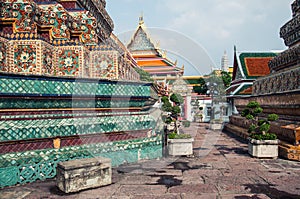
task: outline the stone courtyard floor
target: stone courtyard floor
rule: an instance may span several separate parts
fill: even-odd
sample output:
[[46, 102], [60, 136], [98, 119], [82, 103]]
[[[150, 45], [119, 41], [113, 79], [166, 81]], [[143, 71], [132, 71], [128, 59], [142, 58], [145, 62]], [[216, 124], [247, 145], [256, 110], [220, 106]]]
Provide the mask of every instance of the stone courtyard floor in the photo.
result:
[[192, 123], [191, 127], [181, 129], [190, 134], [195, 138], [194, 147], [194, 157], [170, 157], [159, 160], [143, 161], [135, 164], [125, 165], [113, 169], [113, 184], [108, 186], [79, 192], [72, 194], [65, 194], [61, 192], [56, 188], [54, 180], [50, 180], [19, 186], [0, 189], [0, 198], [6, 199], [17, 198], [58, 198], [75, 199], [80, 198], [84, 199], [88, 198], [133, 199], [190, 199], [229, 199], [234, 198], [238, 199], [249, 198], [257, 199], [274, 198], [280, 198], [284, 199], [295, 198], [300, 198], [300, 162], [294, 162], [281, 159], [258, 159], [250, 157], [247, 152], [247, 144], [233, 136], [219, 131], [211, 131], [207, 129], [207, 124]]

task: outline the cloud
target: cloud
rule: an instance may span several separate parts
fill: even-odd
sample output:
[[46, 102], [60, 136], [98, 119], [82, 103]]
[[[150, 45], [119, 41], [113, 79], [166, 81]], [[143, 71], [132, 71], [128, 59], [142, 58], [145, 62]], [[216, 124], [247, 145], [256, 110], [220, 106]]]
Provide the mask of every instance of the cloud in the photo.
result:
[[[167, 0], [166, 5], [171, 12], [173, 12], [174, 17], [170, 23], [169, 27], [173, 29], [190, 32], [194, 36], [207, 38], [206, 37], [217, 39], [226, 39], [234, 35], [234, 32], [247, 23], [254, 21], [262, 21], [266, 16], [261, 8], [263, 1], [259, 0], [252, 0], [252, 8], [249, 0], [239, 1], [241, 0], [210, 0], [208, 4], [208, 2], [203, 3], [203, 1], [187, 1], [182, 5], [181, 0]], [[255, 4], [257, 8], [253, 6]]]
[[[184, 1], [180, 0], [154, 0], [150, 1], [140, 0], [111, 0], [107, 2], [113, 17], [115, 17], [115, 21], [117, 33], [120, 33], [126, 30], [135, 30], [139, 14], [143, 11], [146, 25], [150, 28], [154, 27], [158, 28], [175, 30], [190, 38], [203, 47], [208, 53], [215, 63], [215, 67], [219, 66], [224, 50], [228, 52], [230, 63], [232, 63], [233, 51], [233, 46], [237, 45], [238, 50], [245, 51], [257, 51], [280, 50], [284, 48], [283, 41], [279, 37], [279, 30], [282, 25], [291, 19], [291, 11], [290, 4], [295, 0], [211, 0], [188, 0]], [[173, 41], [170, 37], [166, 37], [165, 42], [160, 40], [161, 44], [166, 44], [166, 46], [173, 47], [175, 42], [179, 46], [184, 46], [184, 42]], [[190, 48], [185, 50], [187, 54], [197, 56], [197, 48]], [[121, 37], [122, 41], [126, 40]], [[189, 58], [187, 55], [183, 57]], [[201, 65], [201, 63], [197, 64], [194, 65]], [[177, 51], [178, 47], [174, 50]]]

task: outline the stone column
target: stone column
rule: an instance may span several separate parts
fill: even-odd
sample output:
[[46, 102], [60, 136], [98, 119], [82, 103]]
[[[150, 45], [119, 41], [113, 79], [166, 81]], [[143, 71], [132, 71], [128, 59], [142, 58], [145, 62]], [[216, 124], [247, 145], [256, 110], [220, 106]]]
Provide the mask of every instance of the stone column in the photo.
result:
[[192, 112], [191, 101], [191, 93], [187, 93], [186, 98], [186, 112], [185, 116], [186, 114], [186, 118], [188, 121], [192, 121], [192, 117], [191, 110]]

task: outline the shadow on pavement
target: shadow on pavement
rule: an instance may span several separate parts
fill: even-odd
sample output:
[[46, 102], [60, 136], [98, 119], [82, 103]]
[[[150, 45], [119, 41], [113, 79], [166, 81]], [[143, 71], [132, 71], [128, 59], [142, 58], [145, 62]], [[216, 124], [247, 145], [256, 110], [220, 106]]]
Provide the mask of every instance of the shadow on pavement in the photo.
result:
[[263, 193], [269, 197], [273, 199], [299, 199], [300, 197], [300, 195], [296, 195], [283, 191], [281, 191], [275, 188], [270, 186], [271, 185], [263, 184], [246, 184], [245, 186], [251, 189], [251, 193]]

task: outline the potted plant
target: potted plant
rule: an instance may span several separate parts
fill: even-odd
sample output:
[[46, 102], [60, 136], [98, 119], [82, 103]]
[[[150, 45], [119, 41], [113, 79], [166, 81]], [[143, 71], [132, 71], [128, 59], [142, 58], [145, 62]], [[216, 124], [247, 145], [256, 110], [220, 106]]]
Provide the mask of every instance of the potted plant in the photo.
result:
[[223, 128], [223, 120], [221, 119], [213, 119], [210, 123], [210, 129], [213, 130], [222, 130]]
[[267, 119], [259, 119], [259, 115], [263, 112], [263, 110], [258, 102], [252, 101], [248, 103], [247, 108], [242, 111], [242, 116], [249, 120], [251, 124], [248, 129], [249, 136], [248, 149], [249, 154], [254, 157], [263, 158], [274, 158], [278, 157], [278, 144], [279, 140], [277, 138], [276, 134], [272, 133], [269, 133], [270, 127], [270, 121], [275, 121], [278, 119], [278, 115], [274, 114], [267, 115]]
[[[174, 123], [174, 128], [166, 128], [167, 141], [168, 149], [168, 154], [173, 156], [180, 155], [192, 155], [193, 153], [193, 146], [192, 144], [194, 140], [190, 135], [186, 134], [179, 134], [178, 131], [179, 126], [177, 121], [178, 117], [180, 114], [181, 110], [180, 106], [183, 102], [183, 97], [179, 94], [173, 94], [170, 96], [170, 100], [167, 96], [163, 98], [162, 97], [163, 106], [162, 104], [162, 109], [164, 112], [168, 112], [168, 115], [164, 121], [166, 123], [170, 122], [171, 124]], [[187, 120], [186, 122], [184, 122], [185, 126], [187, 126], [190, 124]], [[174, 103], [172, 105], [170, 101]], [[168, 132], [173, 131], [170, 133]]]
[[193, 143], [194, 139], [188, 134], [178, 134], [177, 132], [173, 132], [169, 134], [168, 135], [168, 154], [174, 156], [192, 155], [193, 153]]

